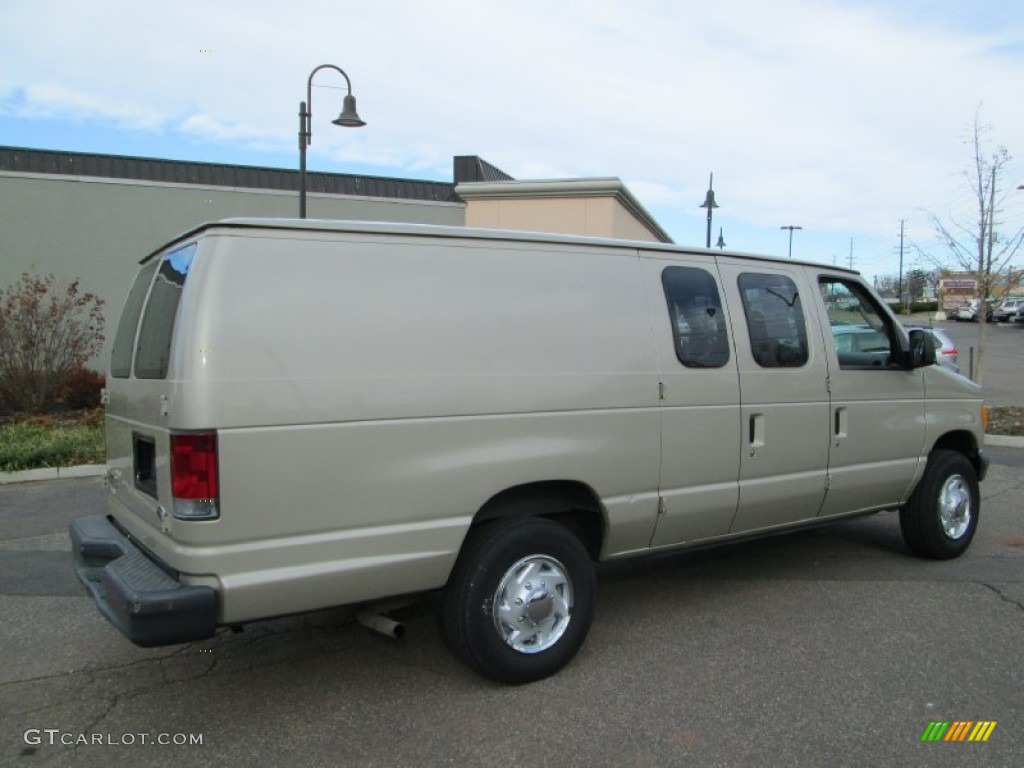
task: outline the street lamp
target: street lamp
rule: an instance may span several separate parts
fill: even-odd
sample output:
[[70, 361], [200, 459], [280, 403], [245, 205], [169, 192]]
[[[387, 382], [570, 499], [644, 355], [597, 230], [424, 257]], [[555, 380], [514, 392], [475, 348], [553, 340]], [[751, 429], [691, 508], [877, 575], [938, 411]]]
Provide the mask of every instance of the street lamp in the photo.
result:
[[704, 203], [698, 207], [707, 208], [707, 228], [706, 247], [711, 248], [712, 209], [719, 207], [715, 200], [713, 188], [713, 172], [709, 177], [709, 186]]
[[725, 248], [726, 246], [723, 236], [722, 228], [720, 226], [720, 232], [719, 237], [715, 245], [720, 248], [720, 250]]
[[314, 76], [319, 70], [327, 68], [337, 70], [345, 79], [348, 91], [343, 101], [343, 109], [340, 115], [331, 123], [343, 127], [361, 127], [366, 124], [359, 116], [356, 109], [356, 101], [351, 92], [351, 83], [346, 73], [339, 67], [329, 64], [324, 64], [316, 67], [310, 74], [307, 83], [307, 100], [300, 102], [300, 116], [299, 138], [300, 162], [300, 195], [299, 214], [300, 218], [306, 218], [306, 192], [307, 188], [306, 169], [306, 147], [311, 144], [312, 82]]
[[788, 255], [791, 260], [792, 254], [793, 230], [802, 230], [802, 226], [796, 225], [785, 225], [780, 227], [780, 229], [789, 231], [789, 248]]

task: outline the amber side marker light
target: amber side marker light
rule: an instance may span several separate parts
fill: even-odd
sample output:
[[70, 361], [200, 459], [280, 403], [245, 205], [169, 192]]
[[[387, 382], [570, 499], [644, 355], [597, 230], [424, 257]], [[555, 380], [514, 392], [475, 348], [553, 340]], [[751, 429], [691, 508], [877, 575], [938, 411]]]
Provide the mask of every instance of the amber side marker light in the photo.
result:
[[989, 408], [988, 404], [983, 404], [981, 411], [981, 419], [983, 428], [983, 432], [987, 433], [988, 426], [989, 412]]

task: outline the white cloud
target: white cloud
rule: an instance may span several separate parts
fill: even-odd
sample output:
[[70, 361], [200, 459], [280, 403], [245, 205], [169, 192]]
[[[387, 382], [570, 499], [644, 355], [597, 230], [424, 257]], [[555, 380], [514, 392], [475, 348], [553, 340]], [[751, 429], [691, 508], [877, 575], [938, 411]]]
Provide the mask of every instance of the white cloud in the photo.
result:
[[961, 140], [980, 101], [998, 142], [1023, 137], [1024, 6], [998, 3], [981, 15], [970, 0], [940, 3], [821, 0], [735, 0], [703, 5], [659, 0], [520, 0], [379, 0], [375, 3], [317, 0], [289, 5], [268, 0], [159, 3], [154, 0], [38, 0], [0, 9], [0, 111], [7, 120], [33, 115], [105, 122], [122, 129], [159, 130], [168, 143], [197, 139], [254, 152], [250, 162], [260, 164], [260, 153], [296, 152], [297, 111], [311, 68], [326, 61], [346, 68], [367, 128], [341, 131], [329, 125], [341, 104], [343, 80], [335, 72], [320, 72], [315, 82], [311, 167], [343, 171], [351, 163], [381, 167], [381, 174], [449, 176], [453, 154], [479, 154], [517, 177], [620, 176], [659, 220], [699, 216], [709, 170], [728, 217], [768, 229], [797, 220], [808, 230], [890, 238], [898, 220], [919, 208], [940, 209], [961, 194], [958, 175], [970, 158]]

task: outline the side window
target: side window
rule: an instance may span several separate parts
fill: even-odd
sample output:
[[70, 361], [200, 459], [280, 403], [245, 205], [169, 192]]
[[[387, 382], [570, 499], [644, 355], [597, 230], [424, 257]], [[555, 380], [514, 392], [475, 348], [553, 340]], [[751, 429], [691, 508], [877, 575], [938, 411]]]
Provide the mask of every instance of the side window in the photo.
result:
[[753, 356], [758, 365], [765, 368], [799, 368], [808, 362], [808, 348], [806, 327], [799, 292], [794, 282], [786, 275], [758, 273], [744, 273], [739, 276], [738, 283], [746, 319]]
[[112, 349], [111, 364], [111, 376], [118, 378], [128, 378], [131, 372], [132, 352], [139, 319], [144, 301], [158, 263], [155, 259], [154, 261], [139, 272], [122, 311]]
[[826, 277], [820, 279], [819, 284], [829, 320], [832, 337], [840, 368], [845, 369], [881, 369], [891, 364], [895, 360], [892, 328], [864, 290], [855, 282]]
[[177, 309], [183, 287], [197, 247], [196, 242], [163, 256], [147, 302], [138, 336], [135, 358], [135, 376], [139, 378], [160, 379], [166, 377], [170, 356], [170, 349]]
[[718, 288], [714, 277], [704, 269], [672, 266], [665, 269], [661, 274], [674, 338], [677, 357], [684, 366], [691, 368], [715, 368], [724, 366], [730, 358], [728, 336]]

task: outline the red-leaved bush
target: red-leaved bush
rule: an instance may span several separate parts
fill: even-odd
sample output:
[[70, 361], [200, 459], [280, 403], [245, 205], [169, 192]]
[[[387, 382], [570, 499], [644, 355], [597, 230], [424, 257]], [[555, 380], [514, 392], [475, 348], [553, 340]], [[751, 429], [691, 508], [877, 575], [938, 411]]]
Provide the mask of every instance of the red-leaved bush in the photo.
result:
[[78, 280], [66, 285], [59, 285], [54, 275], [40, 276], [23, 273], [21, 281], [0, 292], [0, 398], [14, 409], [27, 412], [37, 412], [52, 401], [59, 387], [89, 359], [100, 352], [104, 338], [103, 301], [92, 293], [79, 291]]
[[77, 410], [98, 408], [100, 404], [102, 391], [106, 384], [106, 379], [103, 373], [83, 367], [74, 368], [62, 381], [55, 392], [55, 399], [68, 408]]

